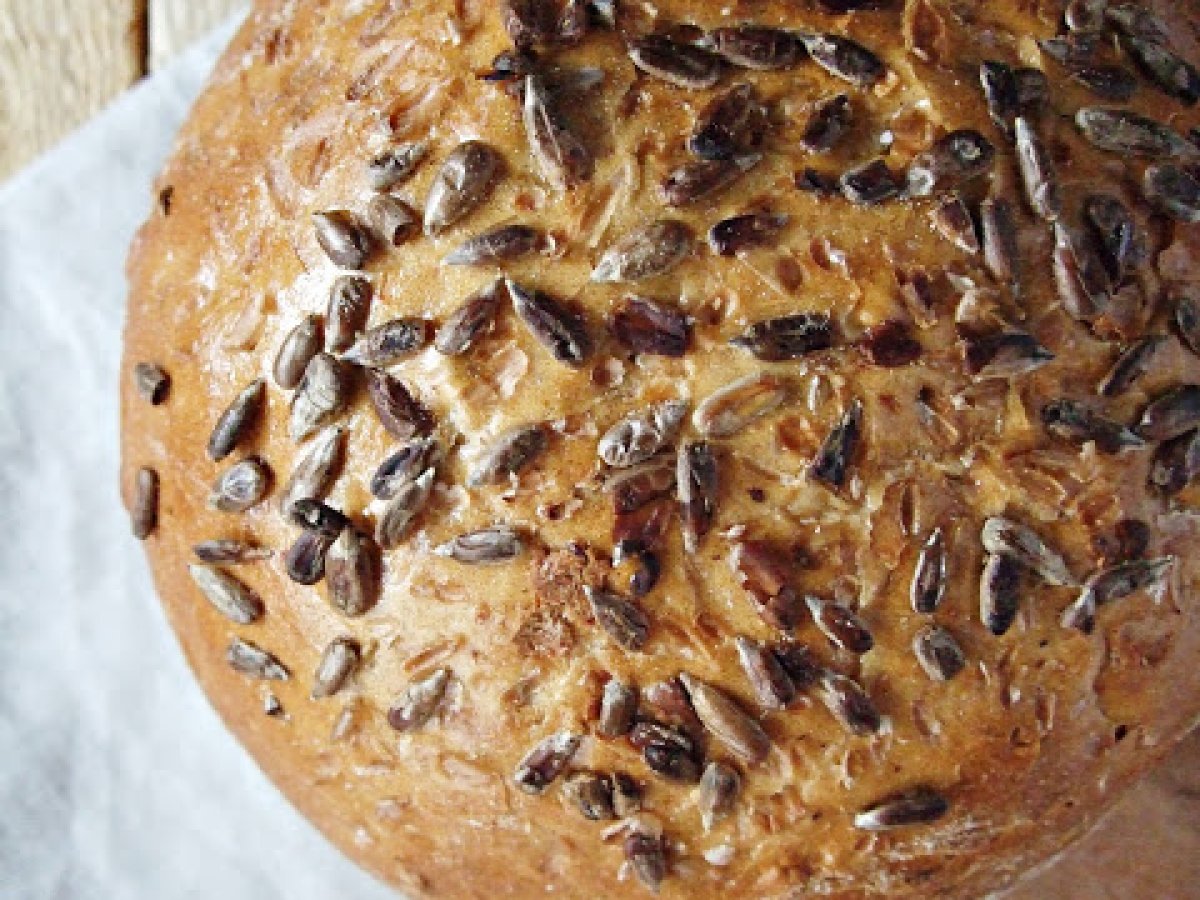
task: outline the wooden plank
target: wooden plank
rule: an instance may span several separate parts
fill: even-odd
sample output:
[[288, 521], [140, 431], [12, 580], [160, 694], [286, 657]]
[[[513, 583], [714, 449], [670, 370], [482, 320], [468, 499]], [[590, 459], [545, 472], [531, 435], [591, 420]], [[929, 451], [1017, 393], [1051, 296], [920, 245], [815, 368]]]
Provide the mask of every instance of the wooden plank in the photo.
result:
[[247, 7], [247, 0], [149, 0], [149, 68], [152, 73], [165, 65], [187, 46], [237, 11]]
[[145, 0], [0, 0], [0, 122], [4, 122], [4, 136], [0, 143], [0, 178], [7, 176], [77, 127], [140, 77], [145, 72]]

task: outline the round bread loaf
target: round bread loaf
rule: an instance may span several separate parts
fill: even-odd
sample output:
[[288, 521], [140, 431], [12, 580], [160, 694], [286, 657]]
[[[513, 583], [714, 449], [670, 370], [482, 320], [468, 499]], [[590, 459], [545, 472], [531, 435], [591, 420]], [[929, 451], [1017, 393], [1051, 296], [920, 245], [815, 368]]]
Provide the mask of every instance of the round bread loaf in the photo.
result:
[[1194, 474], [1200, 473], [1200, 164], [1194, 6], [1024, 0], [562, 2], [558, 0], [268, 0], [258, 4], [197, 105], [157, 186], [157, 208], [133, 246], [123, 399], [124, 487], [171, 622], [214, 706], [284, 792], [351, 857], [416, 897], [972, 897], [1007, 884], [1084, 832], [1132, 780], [1168, 751], [1200, 712]]

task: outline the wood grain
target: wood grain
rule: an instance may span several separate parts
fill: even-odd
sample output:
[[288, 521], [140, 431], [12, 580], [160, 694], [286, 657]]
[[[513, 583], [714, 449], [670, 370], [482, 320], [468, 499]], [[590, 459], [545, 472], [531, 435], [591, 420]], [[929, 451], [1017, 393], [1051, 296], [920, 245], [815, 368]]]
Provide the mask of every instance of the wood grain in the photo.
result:
[[145, 0], [0, 0], [0, 121], [4, 128], [4, 138], [0, 145], [0, 178], [6, 176], [87, 119], [143, 74], [145, 54]]
[[246, 0], [0, 0], [0, 121], [4, 136], [0, 143], [0, 181], [78, 127], [141, 77], [164, 66], [188, 45], [230, 15], [249, 4]]
[[148, 68], [150, 72], [156, 71], [166, 64], [185, 48], [246, 4], [245, 0], [149, 0], [149, 45]]

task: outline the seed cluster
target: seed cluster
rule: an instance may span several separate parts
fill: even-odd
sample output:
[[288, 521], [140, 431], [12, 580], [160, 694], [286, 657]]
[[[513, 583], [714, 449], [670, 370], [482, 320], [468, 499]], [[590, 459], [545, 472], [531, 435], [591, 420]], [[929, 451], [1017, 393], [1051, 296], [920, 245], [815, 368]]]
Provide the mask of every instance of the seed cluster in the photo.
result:
[[[853, 739], [883, 732], [887, 719], [860, 673], [840, 671], [877, 647], [870, 616], [847, 599], [800, 587], [791, 548], [716, 528], [733, 457], [725, 442], [794, 401], [786, 365], [854, 354], [876, 368], [918, 365], [932, 350], [906, 318], [886, 319], [854, 338], [823, 311], [797, 309], [747, 324], [722, 351], [758, 367], [697, 398], [670, 395], [625, 411], [597, 435], [596, 454], [612, 509], [610, 578], [579, 590], [596, 635], [624, 655], [652, 654], [662, 642], [653, 599], [674, 518], [686, 553], [698, 554], [723, 541], [744, 602], [773, 633], [768, 641], [739, 633], [728, 642], [745, 684], [736, 690], [689, 671], [643, 687], [609, 674], [589, 727], [542, 736], [517, 764], [511, 778], [522, 792], [540, 796], [557, 784], [568, 805], [589, 821], [622, 820], [624, 854], [632, 872], [652, 891], [669, 875], [672, 843], [644, 808], [643, 786], [626, 772], [585, 769], [573, 763], [588, 739], [624, 740], [654, 777], [690, 785], [706, 832], [735, 813], [773, 749], [770, 719], [812, 699]], [[1150, 216], [1200, 222], [1200, 151], [1192, 135], [1120, 106], [1147, 87], [1189, 105], [1200, 99], [1200, 73], [1172, 52], [1149, 14], [1122, 4], [1071, 3], [1060, 35], [1039, 43], [1047, 62], [1097, 98], [1071, 119], [1080, 145], [1140, 169], [1138, 202], [1064, 180], [1048, 114], [1051, 82], [1043, 70], [986, 59], [978, 69], [979, 91], [1001, 141], [958, 127], [933, 138], [902, 170], [881, 156], [834, 174], [809, 167], [795, 174], [795, 189], [861, 207], [913, 203], [955, 253], [978, 261], [992, 283], [964, 288], [955, 311], [956, 363], [975, 382], [1016, 381], [1056, 359], [1021, 305], [1032, 261], [1022, 252], [1032, 228], [1044, 233], [1060, 307], [1091, 335], [1125, 342], [1092, 396], [1056, 396], [1037, 410], [1036, 424], [1049, 440], [1110, 456], [1150, 454], [1150, 487], [1167, 502], [1200, 475], [1200, 385], [1175, 384], [1155, 395], [1133, 422], [1120, 421], [1109, 403], [1135, 387], [1169, 339], [1163, 333], [1131, 334], [1118, 323], [1121, 293], [1138, 288]], [[469, 222], [509, 173], [501, 154], [484, 140], [466, 140], [444, 152], [427, 142], [401, 144], [363, 163], [374, 194], [364, 211], [331, 208], [312, 215], [312, 236], [338, 274], [323, 314], [307, 314], [280, 341], [270, 374], [277, 389], [288, 394], [287, 432], [299, 450], [285, 480], [249, 450], [273, 400], [264, 378], [241, 387], [214, 424], [206, 451], [214, 463], [244, 453], [215, 476], [209, 506], [234, 517], [272, 501], [295, 533], [281, 557], [289, 579], [301, 585], [325, 584], [329, 604], [347, 620], [365, 615], [381, 601], [386, 552], [411, 540], [456, 450], [421, 391], [389, 368], [426, 350], [467, 360], [507, 316], [555, 363], [577, 371], [592, 361], [605, 339], [574, 301], [505, 274], [465, 298], [440, 323], [402, 316], [371, 326], [375, 287], [364, 273], [378, 255]], [[672, 211], [711, 199], [770, 161], [766, 137], [775, 117], [751, 79], [753, 73], [815, 65], [845, 88], [812, 104], [798, 143], [807, 156], [827, 154], [864, 123], [866, 94], [890, 75], [881, 56], [845, 36], [747, 25], [705, 31], [661, 22], [652, 32], [627, 27], [616, 4], [567, 0], [504, 0], [498, 12], [513, 45], [483, 74], [511, 103], [533, 172], [551, 192], [567, 194], [594, 177], [597, 159], [565, 111], [564, 96], [602, 84], [605, 75], [554, 67], [555, 48], [583, 40], [590, 29], [617, 27], [636, 71], [682, 92], [716, 90], [681, 143], [688, 156], [656, 186], [662, 213], [615, 239], [598, 255], [589, 281], [630, 287], [605, 323], [612, 340], [630, 355], [681, 359], [694, 352], [696, 322], [673, 303], [632, 292], [703, 252], [737, 260], [777, 241], [790, 219], [762, 205], [714, 222], [702, 239]], [[997, 639], [1012, 628], [1037, 584], [1077, 592], [1061, 617], [1063, 627], [1091, 633], [1103, 605], [1166, 584], [1174, 559], [1147, 557], [1148, 532], [1138, 549], [1086, 573], [1015, 511], [986, 518], [979, 532], [978, 621]], [[956, 573], [956, 527], [945, 521], [920, 534], [908, 591], [920, 624], [911, 641], [911, 656], [935, 687], [949, 682], [972, 665], [961, 639], [939, 620]], [[196, 544], [191, 576], [206, 602], [236, 626], [251, 625], [267, 613], [263, 600], [231, 570], [277, 553], [240, 538], [218, 537]], [[850, 396], [815, 445], [804, 476], [833, 498], [846, 499], [868, 454], [869, 398]], [[368, 486], [379, 507], [373, 518], [328, 503], [346, 460], [345, 417], [360, 393], [397, 447], [377, 466]], [[514, 485], [554, 452], [559, 433], [550, 421], [529, 421], [492, 438], [468, 470], [465, 489], [498, 492]], [[518, 221], [478, 231], [443, 256], [445, 266], [494, 267], [556, 249], [553, 235]], [[431, 552], [462, 566], [506, 566], [540, 548], [539, 535], [506, 521], [453, 536]], [[879, 832], [930, 824], [952, 809], [943, 788], [918, 784], [858, 811], [852, 822], [860, 831]], [[457, 675], [445, 666], [418, 672], [385, 713], [390, 727], [405, 734], [425, 728], [451, 706]], [[314, 702], [346, 690], [367, 657], [358, 640], [343, 634], [325, 646], [311, 684]], [[236, 636], [226, 652], [230, 667], [254, 679], [287, 680], [291, 672], [268, 651]], [[159, 475], [147, 466], [137, 472], [132, 512], [135, 536], [146, 540], [159, 524]], [[938, 304], [928, 272], [914, 270], [901, 277], [900, 292], [918, 327], [937, 321]], [[150, 405], [168, 404], [176, 391], [164, 367], [146, 361], [132, 372], [136, 391]], [[1172, 298], [1173, 327], [1185, 347], [1200, 354], [1200, 300], [1185, 294]], [[437, 168], [421, 211], [391, 192], [435, 161]], [[828, 664], [791, 632], [809, 621], [838, 664]], [[993, 174], [1006, 163], [1017, 173], [1020, 197]], [[874, 4], [824, 2], [836, 14]]]

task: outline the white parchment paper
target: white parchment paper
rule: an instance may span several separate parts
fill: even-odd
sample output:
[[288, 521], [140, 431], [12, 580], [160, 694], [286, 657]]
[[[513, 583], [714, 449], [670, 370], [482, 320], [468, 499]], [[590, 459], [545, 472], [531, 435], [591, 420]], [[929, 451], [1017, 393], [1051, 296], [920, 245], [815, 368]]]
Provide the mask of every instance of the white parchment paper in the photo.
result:
[[0, 189], [0, 897], [4, 900], [276, 900], [395, 900], [396, 896], [344, 859], [282, 799], [213, 714], [187, 668], [156, 601], [140, 546], [132, 538], [118, 495], [117, 389], [125, 297], [123, 262], [129, 239], [150, 208], [151, 184], [181, 122], [235, 24], [231, 22]]

